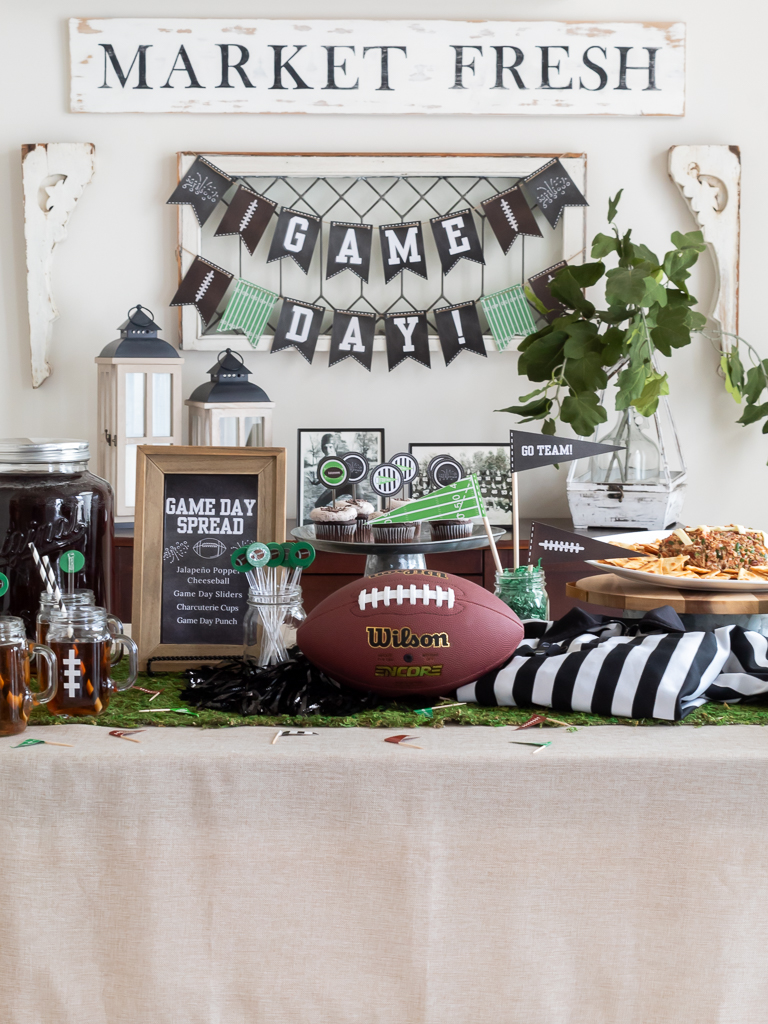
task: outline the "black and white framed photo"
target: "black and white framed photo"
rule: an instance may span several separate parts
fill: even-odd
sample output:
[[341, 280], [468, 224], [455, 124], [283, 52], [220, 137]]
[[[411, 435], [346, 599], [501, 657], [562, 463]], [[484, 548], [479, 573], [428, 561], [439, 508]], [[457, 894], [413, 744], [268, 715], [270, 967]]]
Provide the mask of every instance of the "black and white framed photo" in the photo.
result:
[[428, 467], [432, 459], [439, 455], [447, 455], [459, 462], [467, 475], [476, 473], [491, 525], [510, 526], [512, 522], [512, 494], [510, 464], [510, 444], [455, 443], [409, 443], [409, 450], [419, 464], [419, 474], [410, 485], [410, 493], [413, 498], [421, 497], [433, 489], [429, 478]]
[[[327, 456], [342, 456], [348, 452], [358, 452], [366, 458], [371, 467], [384, 461], [384, 429], [362, 428], [327, 428], [321, 429], [299, 428], [298, 433], [297, 458], [297, 525], [311, 525], [310, 514], [313, 508], [330, 504], [332, 500], [331, 490], [318, 479], [317, 468], [320, 460]], [[355, 485], [357, 497], [371, 502], [375, 508], [380, 508], [380, 500], [366, 479]], [[337, 499], [353, 496], [349, 485], [337, 492]]]

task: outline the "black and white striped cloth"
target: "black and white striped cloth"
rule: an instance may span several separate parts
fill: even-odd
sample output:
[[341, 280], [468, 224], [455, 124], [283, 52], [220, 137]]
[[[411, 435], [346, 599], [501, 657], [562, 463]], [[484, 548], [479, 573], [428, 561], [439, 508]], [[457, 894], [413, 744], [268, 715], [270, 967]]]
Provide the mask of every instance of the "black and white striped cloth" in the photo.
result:
[[556, 622], [526, 620], [524, 640], [507, 665], [457, 690], [457, 700], [488, 706], [538, 706], [560, 711], [581, 711], [610, 716], [679, 720], [707, 701], [742, 702], [768, 695], [768, 637], [739, 626], [723, 626], [711, 632], [685, 632], [682, 622], [671, 608], [661, 608], [638, 621], [611, 619], [575, 609]]

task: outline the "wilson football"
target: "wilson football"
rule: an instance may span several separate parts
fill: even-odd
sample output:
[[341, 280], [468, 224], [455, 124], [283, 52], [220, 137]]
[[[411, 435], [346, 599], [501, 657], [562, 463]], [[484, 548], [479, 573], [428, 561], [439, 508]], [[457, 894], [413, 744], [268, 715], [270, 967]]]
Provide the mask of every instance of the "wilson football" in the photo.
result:
[[515, 613], [494, 595], [474, 583], [454, 575], [428, 570], [398, 570], [374, 574], [356, 581], [335, 592], [313, 609], [297, 631], [297, 643], [308, 659], [338, 681], [360, 689], [368, 689], [392, 697], [414, 694], [430, 696], [449, 694], [462, 684], [471, 682], [507, 662], [523, 637], [523, 627]]

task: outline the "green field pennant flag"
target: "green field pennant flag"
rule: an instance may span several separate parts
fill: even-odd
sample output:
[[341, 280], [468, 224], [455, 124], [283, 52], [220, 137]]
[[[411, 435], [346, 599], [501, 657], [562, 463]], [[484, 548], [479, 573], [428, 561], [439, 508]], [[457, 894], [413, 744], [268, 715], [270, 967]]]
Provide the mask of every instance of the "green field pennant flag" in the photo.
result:
[[240, 278], [217, 327], [219, 332], [237, 329], [246, 334], [251, 345], [256, 347], [278, 298], [277, 294], [260, 287], [246, 280]]
[[519, 284], [487, 296], [482, 297], [481, 302], [493, 336], [499, 351], [504, 351], [516, 336], [524, 336], [536, 332], [536, 326], [533, 319], [530, 306], [524, 294], [523, 286]]
[[486, 516], [477, 476], [473, 474], [467, 478], [438, 489], [421, 498], [413, 500], [408, 503], [374, 519], [373, 523], [382, 524], [404, 522], [418, 522], [451, 519], [467, 519]]

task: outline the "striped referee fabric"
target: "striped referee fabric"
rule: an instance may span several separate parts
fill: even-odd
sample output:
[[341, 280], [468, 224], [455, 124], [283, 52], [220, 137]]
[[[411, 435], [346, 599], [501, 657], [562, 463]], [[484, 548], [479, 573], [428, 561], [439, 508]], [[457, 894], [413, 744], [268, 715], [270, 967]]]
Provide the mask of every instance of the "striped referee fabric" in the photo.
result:
[[515, 337], [535, 333], [536, 327], [522, 285], [516, 285], [512, 287], [481, 298], [482, 306], [498, 349], [504, 351]]
[[218, 332], [238, 329], [245, 333], [251, 345], [256, 347], [278, 298], [277, 294], [260, 287], [244, 279], [237, 279], [236, 287], [217, 327]]
[[768, 638], [739, 626], [723, 626], [711, 632], [674, 632], [635, 636], [614, 635], [623, 625], [609, 624], [596, 637], [593, 632], [584, 633], [563, 643], [548, 643], [546, 636], [530, 637], [530, 633], [557, 624], [527, 621], [526, 639], [506, 666], [458, 689], [457, 700], [492, 706], [539, 706], [561, 711], [580, 711], [609, 716], [679, 720], [707, 701], [741, 702], [768, 693]]

